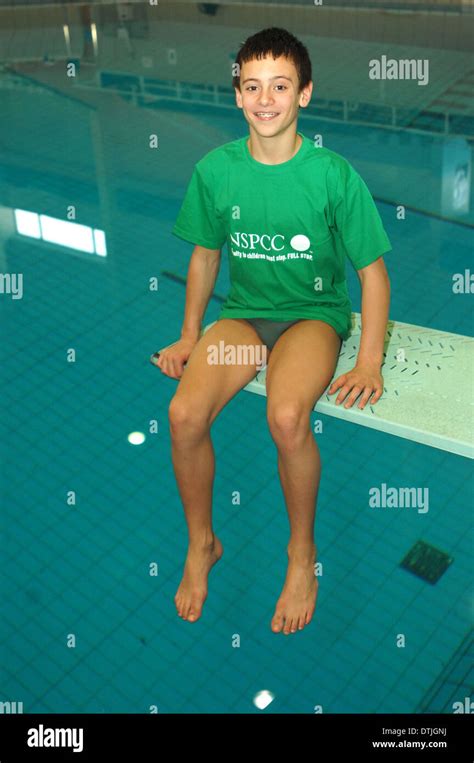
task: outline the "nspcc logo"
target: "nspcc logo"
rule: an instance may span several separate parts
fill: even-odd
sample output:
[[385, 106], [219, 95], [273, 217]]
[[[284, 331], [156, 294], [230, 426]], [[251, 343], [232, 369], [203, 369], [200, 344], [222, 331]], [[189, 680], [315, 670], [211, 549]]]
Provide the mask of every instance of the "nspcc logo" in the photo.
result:
[[[237, 247], [253, 251], [258, 247], [268, 252], [273, 251], [282, 251], [285, 247], [285, 236], [281, 234], [275, 234], [271, 236], [267, 234], [260, 234], [241, 232], [235, 232], [230, 235], [231, 242]], [[300, 252], [307, 251], [311, 244], [310, 240], [305, 234], [295, 234], [290, 240], [289, 245], [291, 249]]]

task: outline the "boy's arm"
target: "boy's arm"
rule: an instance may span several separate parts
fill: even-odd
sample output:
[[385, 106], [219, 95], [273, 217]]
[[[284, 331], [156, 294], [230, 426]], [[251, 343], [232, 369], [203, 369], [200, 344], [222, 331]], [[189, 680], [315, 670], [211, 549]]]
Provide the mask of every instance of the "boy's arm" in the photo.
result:
[[383, 259], [380, 257], [369, 265], [357, 271], [360, 279], [362, 291], [362, 306], [361, 310], [362, 328], [360, 346], [356, 364], [354, 368], [336, 378], [329, 387], [328, 394], [332, 395], [339, 389], [339, 393], [334, 401], [336, 405], [343, 403], [345, 408], [350, 408], [360, 395], [358, 406], [362, 410], [370, 399], [370, 404], [376, 403], [383, 393], [383, 378], [380, 370], [383, 360], [384, 341], [388, 319], [390, 295], [390, 283]]
[[384, 342], [389, 315], [390, 293], [390, 282], [383, 258], [379, 258], [367, 266], [357, 271], [361, 285], [362, 294], [361, 307], [361, 317], [362, 327], [359, 352], [357, 359], [357, 365], [374, 366], [379, 370], [383, 362], [383, 356]]
[[195, 340], [199, 339], [202, 326], [202, 320], [216, 281], [220, 265], [221, 249], [210, 249], [196, 245], [191, 257], [187, 276], [185, 310], [184, 319], [180, 338]]

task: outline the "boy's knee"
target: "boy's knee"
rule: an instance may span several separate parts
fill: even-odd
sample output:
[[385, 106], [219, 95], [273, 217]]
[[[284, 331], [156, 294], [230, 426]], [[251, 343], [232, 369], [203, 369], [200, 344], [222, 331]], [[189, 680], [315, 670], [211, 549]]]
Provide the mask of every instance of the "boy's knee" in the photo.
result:
[[191, 433], [198, 433], [204, 431], [208, 425], [206, 420], [196, 405], [192, 400], [183, 399], [175, 395], [171, 401], [168, 410], [169, 420], [171, 431], [177, 434], [184, 432]]
[[189, 421], [191, 414], [191, 406], [189, 402], [175, 395], [170, 402], [168, 410], [169, 420], [170, 424], [176, 427], [185, 424]]
[[267, 412], [267, 419], [271, 434], [275, 437], [280, 437], [287, 441], [297, 437], [307, 429], [307, 417], [305, 412], [297, 406], [288, 402], [287, 404], [281, 404], [275, 407], [270, 406]]

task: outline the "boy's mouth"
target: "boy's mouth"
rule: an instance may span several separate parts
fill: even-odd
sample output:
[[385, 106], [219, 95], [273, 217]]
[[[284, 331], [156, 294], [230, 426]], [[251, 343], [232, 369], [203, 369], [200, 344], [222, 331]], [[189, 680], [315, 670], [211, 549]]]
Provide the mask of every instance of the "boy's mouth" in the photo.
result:
[[280, 114], [277, 112], [267, 112], [261, 111], [259, 112], [255, 112], [255, 116], [261, 121], [270, 121], [274, 118]]

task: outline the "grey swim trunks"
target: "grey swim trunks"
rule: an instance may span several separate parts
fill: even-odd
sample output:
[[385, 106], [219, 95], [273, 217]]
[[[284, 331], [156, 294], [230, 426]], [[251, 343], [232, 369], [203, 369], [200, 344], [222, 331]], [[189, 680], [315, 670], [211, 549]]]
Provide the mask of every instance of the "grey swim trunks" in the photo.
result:
[[246, 320], [254, 327], [263, 343], [267, 346], [270, 352], [279, 337], [291, 326], [304, 319], [298, 319], [291, 321], [275, 321], [268, 319], [251, 318]]

